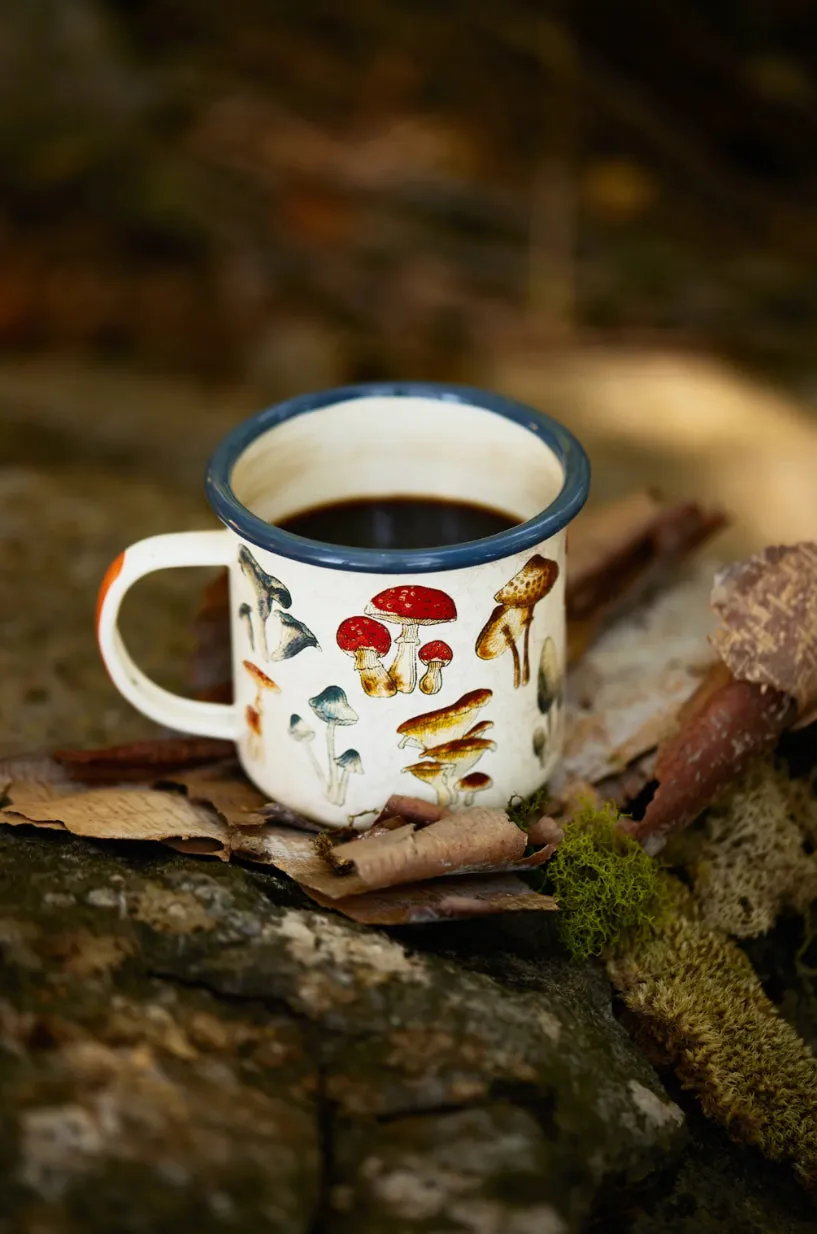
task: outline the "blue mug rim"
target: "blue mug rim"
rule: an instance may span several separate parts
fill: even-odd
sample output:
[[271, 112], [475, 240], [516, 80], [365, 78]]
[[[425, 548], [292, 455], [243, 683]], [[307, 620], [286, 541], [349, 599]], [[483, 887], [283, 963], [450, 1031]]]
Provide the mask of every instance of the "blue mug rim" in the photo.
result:
[[[509, 557], [544, 542], [568, 525], [586, 503], [590, 480], [590, 465], [584, 449], [570, 431], [547, 414], [504, 396], [465, 385], [411, 381], [391, 382], [381, 381], [336, 387], [291, 398], [266, 409], [234, 428], [213, 452], [206, 471], [205, 484], [207, 498], [218, 518], [241, 538], [265, 550], [312, 565], [353, 572], [392, 574], [423, 573], [459, 569]], [[489, 537], [436, 548], [401, 550], [348, 547], [300, 537], [268, 523], [247, 509], [237, 498], [231, 486], [232, 471], [241, 455], [264, 432], [292, 418], [356, 398], [384, 397], [419, 397], [480, 407], [516, 422], [545, 442], [562, 464], [565, 482], [552, 504], [530, 519]]]

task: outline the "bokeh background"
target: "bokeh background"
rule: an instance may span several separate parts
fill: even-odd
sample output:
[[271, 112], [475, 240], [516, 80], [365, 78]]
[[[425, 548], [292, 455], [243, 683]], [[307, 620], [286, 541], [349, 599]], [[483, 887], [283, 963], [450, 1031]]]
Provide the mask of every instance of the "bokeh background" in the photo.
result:
[[[0, 717], [8, 741], [106, 739], [139, 730], [140, 721], [118, 702], [97, 666], [88, 624], [97, 581], [109, 558], [141, 534], [207, 524], [200, 479], [209, 450], [235, 420], [282, 396], [332, 384], [386, 376], [465, 381], [521, 397], [562, 417], [586, 441], [595, 465], [595, 501], [646, 484], [728, 505], [736, 521], [717, 549], [725, 556], [773, 540], [813, 536], [817, 520], [817, 25], [810, 0], [639, 0], [563, 5], [524, 0], [278, 0], [9, 0], [0, 23], [0, 522], [4, 557], [0, 669], [7, 684]], [[170, 576], [143, 587], [132, 636], [146, 666], [175, 682], [183, 660], [190, 578]]]

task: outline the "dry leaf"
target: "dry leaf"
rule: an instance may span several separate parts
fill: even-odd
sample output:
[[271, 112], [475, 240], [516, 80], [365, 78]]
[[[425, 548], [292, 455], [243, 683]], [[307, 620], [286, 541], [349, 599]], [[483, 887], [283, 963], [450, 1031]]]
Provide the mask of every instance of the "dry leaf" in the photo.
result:
[[769, 686], [795, 699], [801, 712], [817, 700], [817, 542], [804, 542], [788, 546], [771, 546], [745, 561], [732, 566], [717, 576], [711, 598], [712, 606], [721, 618], [721, 625], [712, 637], [713, 645], [736, 679]]
[[580, 514], [570, 529], [566, 594], [568, 619], [571, 627], [569, 639], [571, 663], [584, 650], [605, 621], [640, 602], [650, 589], [662, 583], [691, 553], [725, 525], [726, 519], [721, 511], [706, 511], [694, 503], [666, 504], [650, 493], [635, 493], [616, 501]]
[[313, 889], [305, 888], [308, 895], [322, 906], [334, 909], [362, 924], [373, 925], [415, 924], [480, 917], [501, 913], [523, 911], [554, 911], [558, 907], [553, 897], [540, 895], [513, 874], [498, 874], [490, 876], [466, 876], [459, 878], [443, 878], [428, 882], [395, 887], [340, 899], [333, 899]]
[[793, 714], [794, 704], [791, 698], [777, 691], [750, 683], [731, 680], [712, 689], [705, 682], [696, 703], [687, 709], [687, 717], [682, 727], [661, 745], [655, 770], [659, 785], [640, 822], [626, 823], [625, 829], [640, 839], [649, 839], [649, 851], [658, 851], [667, 835], [688, 825], [744, 770], [751, 760], [771, 749]]
[[170, 839], [209, 838], [228, 847], [228, 830], [217, 816], [207, 808], [193, 803], [180, 794], [147, 789], [101, 788], [54, 798], [37, 803], [29, 799], [24, 803], [13, 799], [10, 805], [0, 812], [0, 821], [18, 825], [24, 823], [50, 827], [57, 825], [76, 835], [108, 840], [147, 840], [162, 841]]
[[25, 797], [26, 801], [38, 802], [79, 790], [80, 786], [74, 784], [64, 768], [49, 755], [36, 753], [13, 756], [0, 760], [0, 781], [4, 786], [4, 796], [17, 797]]
[[706, 639], [714, 622], [708, 604], [710, 575], [701, 571], [698, 576], [679, 584], [654, 599], [649, 606], [608, 630], [568, 676], [566, 721], [563, 763], [550, 785], [556, 798], [563, 796], [564, 785], [574, 781], [592, 784], [620, 775], [627, 766], [651, 750], [674, 729], [677, 710], [694, 691], [713, 656]]
[[118, 782], [128, 779], [154, 779], [161, 772], [214, 762], [235, 756], [234, 743], [210, 738], [181, 737], [135, 742], [127, 745], [87, 750], [66, 750], [54, 752], [53, 758], [64, 767], [72, 778], [85, 782], [98, 781]]
[[256, 822], [263, 822], [292, 828], [314, 834], [323, 832], [325, 828], [279, 802], [272, 801], [264, 804], [256, 813]]
[[257, 826], [259, 822], [258, 811], [267, 804], [267, 798], [248, 781], [235, 760], [206, 766], [181, 773], [174, 773], [162, 778], [160, 782], [175, 785], [184, 788], [191, 802], [211, 807], [225, 823], [234, 826]]

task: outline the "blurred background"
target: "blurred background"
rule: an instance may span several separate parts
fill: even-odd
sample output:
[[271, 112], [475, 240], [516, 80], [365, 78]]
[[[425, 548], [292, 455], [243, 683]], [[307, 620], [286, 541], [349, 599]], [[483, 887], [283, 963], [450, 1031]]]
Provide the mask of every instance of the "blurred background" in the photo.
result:
[[[813, 536], [817, 525], [817, 38], [810, 0], [633, 0], [572, 6], [520, 0], [346, 0], [345, 4], [280, 0], [8, 0], [0, 29], [0, 516], [9, 589], [0, 599], [8, 686], [3, 723], [19, 739], [60, 731], [103, 739], [135, 722], [98, 673], [86, 612], [107, 559], [139, 535], [207, 523], [200, 478], [210, 448], [236, 420], [282, 395], [381, 376], [464, 381], [520, 397], [563, 418], [586, 441], [595, 465], [595, 501], [647, 483], [729, 506], [736, 523], [718, 550], [727, 555], [773, 540]], [[183, 640], [160, 610], [191, 592], [190, 577], [145, 585], [159, 589], [133, 628], [147, 668], [178, 663]]]

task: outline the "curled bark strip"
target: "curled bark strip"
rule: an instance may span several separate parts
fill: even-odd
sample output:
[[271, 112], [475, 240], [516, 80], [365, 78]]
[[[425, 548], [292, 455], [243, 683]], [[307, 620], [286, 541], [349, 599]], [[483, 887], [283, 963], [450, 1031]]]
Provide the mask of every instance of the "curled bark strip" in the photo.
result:
[[687, 826], [743, 771], [751, 760], [771, 749], [794, 714], [795, 704], [792, 698], [778, 691], [747, 682], [730, 680], [711, 690], [702, 687], [696, 704], [689, 703], [685, 723], [659, 747], [656, 772], [659, 785], [641, 821], [625, 823], [624, 829], [643, 841], [649, 839], [648, 850], [657, 852], [668, 835]]

